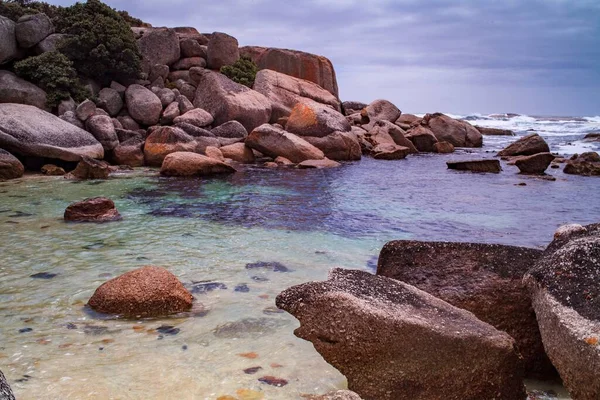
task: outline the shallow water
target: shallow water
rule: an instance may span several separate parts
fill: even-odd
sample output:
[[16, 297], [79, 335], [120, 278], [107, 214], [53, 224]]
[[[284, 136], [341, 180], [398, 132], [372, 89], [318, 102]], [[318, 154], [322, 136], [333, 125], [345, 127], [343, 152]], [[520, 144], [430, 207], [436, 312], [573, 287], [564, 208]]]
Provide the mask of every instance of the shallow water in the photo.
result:
[[[549, 242], [555, 229], [563, 223], [590, 223], [600, 221], [599, 179], [565, 175], [559, 170], [548, 171], [557, 178], [556, 182], [518, 175], [516, 167], [505, 166], [502, 174], [475, 174], [446, 170], [447, 159], [490, 157], [489, 148], [450, 155], [422, 155], [395, 162], [367, 159], [332, 170], [272, 170], [253, 167], [226, 178], [185, 180], [160, 178], [155, 171], [141, 169], [103, 182], [74, 183], [61, 178], [31, 177], [0, 184], [0, 365], [19, 399], [214, 399], [225, 394], [240, 398], [297, 399], [304, 393], [322, 393], [345, 386], [345, 378], [318, 356], [311, 344], [293, 336], [298, 321], [274, 308], [275, 295], [289, 286], [311, 280], [325, 279], [329, 268], [336, 266], [373, 270], [378, 252], [386, 241], [400, 239], [471, 241], [542, 247]], [[138, 322], [106, 319], [87, 310], [84, 305], [96, 288], [108, 279], [146, 264], [165, 266], [196, 292], [197, 305], [192, 315]], [[113, 198], [124, 220], [106, 224], [67, 224], [62, 221], [63, 210], [71, 203], [93, 195]], [[289, 381], [284, 388], [260, 383], [259, 378], [270, 375]], [[278, 262], [287, 268], [246, 268], [247, 263]], [[242, 370], [261, 366], [253, 376]], [[242, 357], [245, 352], [257, 358]]]

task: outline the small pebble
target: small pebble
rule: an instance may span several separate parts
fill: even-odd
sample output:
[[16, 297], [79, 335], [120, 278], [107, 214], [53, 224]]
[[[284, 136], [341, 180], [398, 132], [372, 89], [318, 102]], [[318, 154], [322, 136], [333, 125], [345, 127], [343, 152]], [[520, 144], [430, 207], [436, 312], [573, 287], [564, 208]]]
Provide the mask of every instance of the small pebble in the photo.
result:
[[41, 279], [48, 280], [53, 278], [57, 276], [57, 274], [53, 273], [44, 272], [40, 273], [37, 273], [29, 276], [32, 278], [37, 279]]
[[31, 328], [27, 328], [29, 327], [25, 328], [19, 329], [19, 333], [26, 333], [31, 332], [34, 330]]
[[246, 374], [254, 374], [263, 368], [259, 366], [255, 367], [253, 367], [245, 369], [242, 371]]
[[236, 292], [246, 293], [250, 291], [250, 288], [246, 285], [248, 284], [240, 284], [236, 286], [234, 290]]
[[187, 345], [183, 345], [182, 348], [183, 352], [184, 351], [188, 350], [188, 346]]
[[157, 333], [158, 332], [167, 335], [177, 335], [179, 332], [180, 334], [180, 329], [173, 326], [165, 325], [156, 328]]
[[259, 382], [265, 383], [272, 386], [278, 387], [282, 387], [288, 385], [288, 381], [284, 379], [275, 377], [273, 376], [265, 376], [258, 379]]

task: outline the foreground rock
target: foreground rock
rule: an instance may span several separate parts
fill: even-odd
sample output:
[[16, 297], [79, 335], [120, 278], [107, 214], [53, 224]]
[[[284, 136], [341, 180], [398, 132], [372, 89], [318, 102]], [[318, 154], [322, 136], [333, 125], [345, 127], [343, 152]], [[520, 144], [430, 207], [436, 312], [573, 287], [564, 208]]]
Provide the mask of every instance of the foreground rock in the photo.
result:
[[122, 315], [128, 317], [153, 317], [164, 316], [186, 311], [192, 308], [193, 297], [178, 279], [171, 273], [164, 268], [152, 266], [147, 266], [124, 274], [105, 283], [98, 288], [88, 302], [89, 306], [94, 310], [101, 313]]
[[161, 166], [165, 157], [169, 154], [176, 152], [192, 152], [196, 150], [197, 144], [192, 137], [179, 128], [166, 126], [164, 127], [158, 127], [152, 130], [145, 142], [144, 149], [144, 155], [147, 166]]
[[121, 220], [121, 216], [115, 206], [114, 202], [108, 198], [100, 197], [89, 198], [79, 202], [69, 205], [65, 211], [64, 216], [65, 221], [78, 222], [107, 222]]
[[434, 114], [428, 114], [424, 116], [423, 120], [426, 125], [440, 142], [444, 141], [450, 143], [456, 147], [482, 147], [483, 143], [483, 138], [481, 133], [470, 124], [467, 122], [454, 119], [440, 113], [436, 113]]
[[569, 160], [565, 166], [564, 173], [569, 174], [575, 175], [592, 176], [600, 176], [600, 154], [593, 152], [588, 152], [576, 156]]
[[209, 176], [221, 174], [227, 174], [236, 172], [235, 168], [217, 159], [191, 152], [175, 152], [166, 156], [162, 164], [160, 172], [162, 175], [186, 177], [195, 176]]
[[506, 332], [515, 339], [518, 350], [524, 360], [526, 376], [543, 379], [554, 378], [556, 373], [545, 353], [528, 290], [522, 281], [525, 274], [543, 254], [541, 250], [520, 247], [471, 243], [428, 242], [408, 241], [393, 241], [386, 244], [380, 253], [377, 271], [379, 275], [398, 280], [414, 286], [459, 308], [472, 312], [476, 317], [502, 331]]
[[569, 229], [560, 233], [525, 279], [531, 291], [533, 303], [546, 352], [559, 373], [574, 400], [595, 400], [600, 398], [600, 285], [600, 223], [577, 229]]
[[0, 371], [0, 400], [15, 400], [15, 398], [11, 389], [2, 371]]
[[532, 134], [523, 137], [519, 139], [498, 153], [498, 156], [502, 157], [505, 156], [525, 156], [532, 155], [540, 153], [546, 153], [550, 152], [550, 148], [546, 142], [542, 137], [537, 134]]
[[416, 400], [447, 399], [477, 400], [486, 399], [504, 399], [509, 400], [526, 399], [520, 371], [520, 360], [515, 351], [513, 338], [476, 318], [470, 313], [455, 307], [407, 284], [360, 271], [334, 269], [326, 282], [312, 282], [287, 289], [277, 297], [276, 304], [299, 319], [301, 326], [294, 332], [297, 336], [310, 341], [324, 358], [346, 376], [349, 388], [367, 400], [381, 400], [412, 399]]
[[271, 125], [265, 124], [251, 131], [245, 142], [247, 146], [273, 158], [280, 156], [286, 158], [294, 163], [299, 163], [306, 160], [319, 160], [325, 157], [323, 152], [298, 136]]
[[32, 106], [17, 104], [0, 104], [0, 147], [16, 154], [35, 157], [57, 159], [68, 161], [79, 161], [83, 155], [95, 158], [102, 158], [104, 154], [102, 146], [90, 133], [71, 124], [51, 114]]
[[24, 167], [18, 159], [8, 152], [0, 148], [0, 180], [6, 180], [19, 178], [23, 176], [24, 172]]
[[499, 173], [502, 171], [499, 160], [476, 160], [454, 161], [450, 161], [446, 163], [449, 169], [477, 172], [490, 173]]
[[549, 166], [552, 161], [554, 160], [555, 156], [550, 153], [540, 153], [530, 156], [525, 156], [520, 158], [516, 160], [515, 164], [519, 169], [521, 173], [526, 174], [543, 174]]
[[200, 70], [196, 77], [196, 81], [198, 88], [195, 95], [194, 106], [208, 111], [214, 118], [214, 125], [220, 125], [233, 120], [236, 120], [242, 124], [248, 132], [265, 123], [269, 122], [271, 115], [271, 103], [265, 96], [240, 84], [233, 82], [224, 75], [213, 71], [205, 70]]
[[37, 86], [27, 81], [20, 78], [12, 72], [0, 70], [0, 103], [13, 103], [31, 105], [41, 109], [45, 109], [47, 108], [46, 104], [47, 98], [46, 92]]

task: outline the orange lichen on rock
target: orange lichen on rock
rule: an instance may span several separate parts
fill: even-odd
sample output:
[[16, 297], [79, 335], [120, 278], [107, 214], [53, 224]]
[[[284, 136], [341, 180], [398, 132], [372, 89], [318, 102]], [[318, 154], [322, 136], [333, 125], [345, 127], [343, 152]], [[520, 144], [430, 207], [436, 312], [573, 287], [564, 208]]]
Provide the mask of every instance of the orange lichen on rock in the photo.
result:
[[317, 122], [317, 117], [312, 108], [302, 103], [298, 103], [293, 109], [288, 121], [292, 119], [303, 126], [308, 127], [317, 125], [318, 121]]
[[242, 353], [238, 354], [239, 356], [250, 359], [254, 359], [258, 358], [259, 355], [257, 353], [253, 352], [248, 352], [250, 353]]
[[595, 346], [599, 344], [599, 339], [596, 337], [590, 337], [585, 339], [585, 342], [590, 345]]

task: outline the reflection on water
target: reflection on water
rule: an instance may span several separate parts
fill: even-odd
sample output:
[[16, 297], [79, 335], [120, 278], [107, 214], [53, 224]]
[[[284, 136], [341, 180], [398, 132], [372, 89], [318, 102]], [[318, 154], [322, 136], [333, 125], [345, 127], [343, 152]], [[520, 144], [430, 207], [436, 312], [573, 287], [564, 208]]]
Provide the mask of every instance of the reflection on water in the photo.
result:
[[[255, 167], [222, 179], [179, 180], [162, 178], [143, 170], [98, 184], [88, 182], [74, 183], [58, 178], [27, 178], [0, 184], [0, 366], [10, 381], [19, 399], [168, 399], [215, 399], [223, 394], [245, 398], [260, 394], [267, 399], [301, 399], [300, 394], [324, 392], [345, 386], [344, 377], [323, 361], [310, 344], [294, 337], [297, 321], [273, 307], [275, 296], [286, 287], [306, 281], [324, 279], [329, 268], [336, 266], [373, 270], [380, 247], [391, 239], [455, 240], [514, 244], [538, 247], [549, 242], [556, 227], [566, 222], [591, 223], [600, 219], [600, 204], [594, 200], [598, 180], [565, 175], [553, 169], [557, 182], [518, 176], [515, 167], [506, 166], [502, 175], [467, 174], [445, 169], [445, 161], [470, 154], [449, 156], [420, 156], [397, 162], [365, 160], [333, 170], [263, 170]], [[191, 314], [158, 320], [130, 321], [100, 318], [83, 307], [95, 289], [106, 280], [145, 264], [163, 265], [180, 278], [198, 300]], [[69, 203], [99, 194], [113, 198], [124, 218], [121, 222], [96, 225], [63, 223], [61, 214]], [[271, 375], [279, 380], [262, 379]]]

